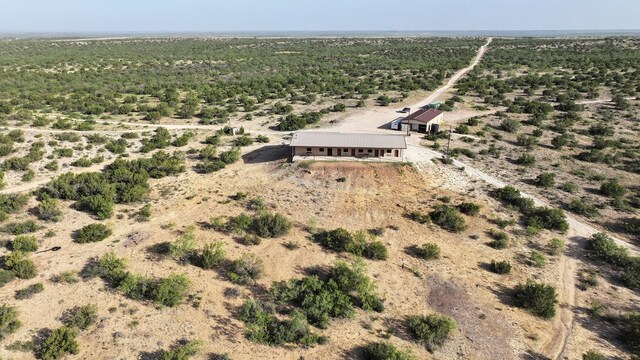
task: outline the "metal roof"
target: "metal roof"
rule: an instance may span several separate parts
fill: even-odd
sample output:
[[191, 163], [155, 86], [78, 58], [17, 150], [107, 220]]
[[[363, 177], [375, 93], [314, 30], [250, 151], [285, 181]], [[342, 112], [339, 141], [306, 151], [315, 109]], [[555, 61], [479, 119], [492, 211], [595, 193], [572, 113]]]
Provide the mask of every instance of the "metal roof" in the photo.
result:
[[443, 113], [443, 111], [434, 109], [424, 109], [414, 112], [416, 113], [411, 114], [405, 118], [403, 122], [410, 123], [420, 122], [423, 123], [427, 123], [431, 121]]
[[323, 147], [346, 148], [371, 148], [394, 149], [406, 149], [407, 147], [404, 135], [371, 134], [369, 133], [349, 133], [327, 132], [304, 131], [294, 133], [291, 141], [290, 146], [295, 147]]

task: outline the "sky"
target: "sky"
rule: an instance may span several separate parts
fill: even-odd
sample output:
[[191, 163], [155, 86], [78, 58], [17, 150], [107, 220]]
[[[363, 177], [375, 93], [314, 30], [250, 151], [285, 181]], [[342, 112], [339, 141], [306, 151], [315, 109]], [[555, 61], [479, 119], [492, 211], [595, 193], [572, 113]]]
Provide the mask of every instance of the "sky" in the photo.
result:
[[640, 29], [640, 0], [0, 0], [0, 33], [44, 33], [48, 32], [69, 33], [95, 32], [102, 33], [164, 32], [341, 31], [432, 31], [471, 30], [601, 30]]

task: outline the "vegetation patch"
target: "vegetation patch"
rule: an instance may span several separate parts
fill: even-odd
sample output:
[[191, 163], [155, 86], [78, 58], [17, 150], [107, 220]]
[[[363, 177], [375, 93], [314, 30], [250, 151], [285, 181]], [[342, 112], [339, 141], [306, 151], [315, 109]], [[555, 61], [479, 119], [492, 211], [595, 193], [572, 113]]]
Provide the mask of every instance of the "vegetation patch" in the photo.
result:
[[102, 278], [126, 297], [136, 300], [145, 300], [152, 301], [159, 305], [171, 307], [178, 305], [184, 297], [189, 286], [190, 282], [184, 275], [173, 274], [166, 278], [155, 279], [140, 275], [134, 274], [126, 270], [126, 261], [112, 253], [107, 253], [96, 261], [91, 263], [84, 269], [83, 274], [86, 278], [97, 276]]
[[379, 260], [386, 260], [388, 256], [387, 248], [382, 242], [374, 240], [372, 235], [362, 230], [352, 233], [342, 228], [338, 228], [330, 231], [322, 230], [314, 234], [314, 240], [326, 248], [338, 252], [347, 252], [370, 259]]

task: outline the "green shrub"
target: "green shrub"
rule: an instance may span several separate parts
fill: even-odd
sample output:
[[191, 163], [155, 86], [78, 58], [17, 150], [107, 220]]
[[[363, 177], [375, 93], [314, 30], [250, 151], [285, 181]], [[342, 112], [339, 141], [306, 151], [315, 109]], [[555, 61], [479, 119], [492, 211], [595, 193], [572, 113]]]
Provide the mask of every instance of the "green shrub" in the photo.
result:
[[64, 317], [63, 321], [67, 326], [75, 328], [82, 330], [86, 329], [97, 321], [98, 317], [97, 312], [97, 306], [92, 304], [74, 308], [67, 312]]
[[457, 233], [464, 231], [467, 227], [464, 218], [460, 215], [458, 213], [455, 208], [447, 205], [439, 205], [430, 213], [430, 217], [433, 222], [438, 225], [442, 228], [450, 232]]
[[520, 124], [517, 120], [511, 119], [506, 119], [501, 122], [500, 127], [501, 130], [511, 133], [516, 133], [519, 129], [521, 125]]
[[452, 335], [456, 327], [455, 322], [447, 316], [435, 314], [424, 316], [412, 316], [408, 318], [407, 325], [412, 334], [422, 345], [426, 346], [428, 350], [432, 352], [439, 347], [443, 345], [446, 340]]
[[581, 199], [575, 198], [565, 205], [566, 209], [576, 214], [591, 218], [598, 216], [599, 212], [598, 208], [591, 204]]
[[441, 252], [440, 248], [437, 244], [433, 243], [426, 243], [416, 248], [416, 254], [419, 258], [427, 260], [436, 259], [440, 259], [440, 252]]
[[202, 342], [198, 340], [189, 340], [182, 344], [176, 345], [173, 349], [169, 350], [163, 350], [160, 355], [158, 359], [161, 360], [186, 360], [196, 355], [200, 352], [202, 346]]
[[86, 225], [79, 230], [78, 231], [75, 240], [75, 242], [82, 244], [87, 243], [99, 242], [107, 238], [112, 234], [112, 230], [105, 225], [100, 223], [95, 223]]
[[16, 276], [14, 272], [9, 270], [4, 269], [0, 269], [0, 287], [4, 286], [5, 285], [16, 278]]
[[388, 256], [388, 251], [385, 245], [379, 241], [372, 241], [371, 236], [364, 231], [358, 231], [353, 234], [342, 228], [338, 228], [330, 231], [323, 230], [319, 231], [314, 234], [314, 240], [329, 249], [338, 252], [349, 252], [359, 256], [374, 260], [386, 260]]
[[566, 232], [568, 230], [569, 226], [563, 211], [560, 209], [555, 209], [544, 207], [535, 207], [528, 212], [525, 221], [525, 226], [531, 226], [538, 227], [550, 230], [554, 230], [562, 232]]
[[206, 161], [202, 162], [197, 165], [196, 166], [195, 170], [200, 173], [207, 174], [219, 171], [225, 168], [226, 164], [222, 161], [218, 160], [214, 161]]
[[248, 146], [253, 144], [253, 138], [247, 134], [245, 134], [235, 139], [233, 143], [234, 146], [241, 147]]
[[553, 173], [540, 173], [535, 180], [535, 182], [536, 186], [544, 188], [550, 188], [554, 186], [555, 184], [555, 179], [556, 175]]
[[632, 235], [640, 236], [640, 218], [630, 218], [625, 221], [625, 225], [624, 225], [626, 232]]
[[623, 317], [622, 322], [623, 327], [621, 332], [621, 339], [627, 347], [632, 351], [634, 355], [640, 356], [640, 313], [630, 313]]
[[201, 255], [201, 267], [205, 269], [212, 269], [216, 267], [221, 263], [224, 258], [225, 254], [223, 243], [219, 241], [217, 241], [205, 245]]
[[136, 214], [136, 220], [141, 222], [145, 222], [149, 221], [152, 215], [151, 209], [151, 204], [145, 204]]
[[384, 308], [383, 300], [375, 294], [375, 286], [367, 275], [366, 265], [361, 259], [357, 259], [350, 266], [343, 262], [336, 262], [326, 279], [320, 279], [317, 275], [308, 276], [302, 279], [296, 279], [274, 283], [269, 291], [269, 297], [278, 303], [290, 303], [301, 308], [311, 324], [326, 329], [329, 317], [351, 317], [354, 313], [354, 306], [358, 306], [365, 310], [370, 310], [381, 312]]
[[174, 260], [181, 263], [187, 263], [191, 261], [195, 253], [196, 247], [196, 242], [194, 232], [194, 228], [190, 226], [183, 233], [177, 240], [169, 244], [168, 251], [168, 255]]
[[493, 240], [488, 244], [492, 247], [496, 249], [504, 249], [508, 247], [509, 245], [509, 239], [508, 235], [504, 232], [495, 230], [491, 228], [488, 232], [488, 234]]
[[22, 235], [18, 235], [11, 243], [11, 251], [18, 251], [27, 253], [29, 252], [33, 252], [37, 251], [38, 247], [38, 240], [34, 236]]
[[229, 267], [227, 275], [232, 282], [240, 284], [247, 284], [260, 278], [265, 269], [262, 260], [252, 254], [245, 254], [238, 259], [233, 261], [232, 261]]
[[170, 307], [176, 306], [181, 301], [188, 289], [190, 282], [184, 275], [173, 274], [168, 277], [160, 280], [153, 290], [153, 299], [157, 304]]
[[594, 350], [590, 350], [588, 351], [582, 355], [582, 360], [606, 360], [606, 357], [600, 353]]
[[27, 286], [26, 288], [24, 288], [16, 291], [14, 297], [18, 300], [28, 299], [32, 297], [34, 295], [43, 291], [44, 291], [44, 285], [41, 283], [38, 283]]
[[77, 329], [65, 326], [60, 327], [60, 328], [53, 330], [40, 346], [39, 351], [40, 357], [44, 360], [54, 360], [63, 357], [65, 353], [76, 354], [79, 352], [79, 345], [76, 340], [78, 334]]
[[75, 271], [65, 271], [60, 273], [53, 276], [52, 275], [51, 281], [55, 283], [64, 284], [73, 284], [78, 282], [78, 279], [76, 275], [77, 275]]
[[254, 220], [248, 215], [243, 213], [237, 216], [230, 218], [227, 224], [229, 230], [234, 231], [239, 233], [244, 232], [249, 230]]
[[28, 259], [24, 253], [20, 251], [14, 251], [4, 257], [4, 266], [6, 270], [14, 271], [15, 276], [21, 279], [30, 279], [36, 276], [36, 272], [37, 273], [35, 264], [32, 260]]
[[535, 250], [530, 253], [529, 262], [532, 265], [536, 267], [542, 268], [542, 267], [546, 266], [546, 265], [548, 261], [546, 257], [541, 253]]
[[563, 191], [573, 194], [573, 193], [577, 192], [578, 188], [578, 187], [575, 183], [571, 182], [566, 182], [559, 186], [559, 188]]
[[527, 153], [523, 154], [519, 157], [520, 158], [515, 159], [515, 163], [522, 166], [529, 166], [533, 165], [536, 161], [536, 159], [533, 155]]
[[305, 315], [298, 311], [294, 311], [288, 319], [280, 320], [274, 315], [274, 308], [262, 302], [253, 300], [247, 300], [238, 310], [236, 316], [246, 324], [245, 332], [248, 339], [254, 342], [277, 346], [288, 344], [298, 344], [307, 347], [312, 346], [319, 342], [323, 342], [325, 340], [310, 331]]
[[615, 198], [619, 198], [624, 196], [627, 192], [626, 188], [619, 183], [617, 179], [615, 179], [602, 183], [600, 190], [601, 194], [608, 197]]
[[282, 215], [277, 213], [276, 214], [262, 213], [254, 220], [253, 225], [255, 228], [256, 234], [262, 237], [267, 238], [267, 237], [274, 238], [282, 236], [288, 233], [292, 225], [288, 219]]
[[87, 157], [81, 157], [72, 162], [71, 163], [72, 166], [79, 167], [88, 167], [92, 165], [93, 163], [91, 159]]
[[245, 234], [241, 236], [239, 240], [243, 245], [252, 246], [261, 244], [262, 241], [260, 237], [254, 234], [246, 233]]
[[534, 315], [544, 319], [549, 319], [555, 316], [556, 311], [554, 306], [557, 302], [557, 296], [555, 288], [552, 286], [541, 283], [536, 283], [530, 280], [525, 283], [518, 284], [515, 288], [514, 297], [516, 305], [525, 309]]
[[410, 350], [401, 351], [391, 344], [383, 342], [373, 342], [375, 343], [370, 343], [364, 346], [363, 351], [363, 360], [415, 360], [416, 358], [412, 354]]
[[2, 227], [2, 231], [8, 233], [15, 235], [25, 234], [34, 232], [40, 229], [36, 222], [32, 220], [25, 220], [27, 221], [12, 223], [8, 224]]
[[0, 340], [2, 340], [9, 334], [15, 333], [22, 324], [18, 318], [18, 312], [16, 308], [7, 306], [3, 304], [4, 305], [0, 305]]
[[416, 210], [409, 213], [409, 218], [414, 221], [421, 224], [428, 224], [431, 220], [431, 219], [428, 214], [424, 214], [419, 211]]
[[548, 243], [546, 247], [547, 251], [550, 255], [558, 255], [564, 250], [565, 244], [561, 239], [556, 238], [552, 238]]
[[587, 245], [588, 256], [608, 263], [620, 267], [627, 267], [630, 263], [631, 257], [627, 248], [617, 245], [614, 240], [604, 233], [598, 233], [593, 235]]
[[498, 261], [492, 260], [489, 267], [491, 271], [497, 274], [507, 274], [511, 272], [512, 266], [510, 262], [508, 261]]
[[372, 241], [367, 244], [362, 255], [366, 258], [374, 260], [386, 260], [388, 257], [388, 252], [386, 246], [382, 242], [378, 241]]
[[464, 202], [460, 204], [457, 207], [459, 211], [466, 215], [473, 216], [478, 215], [481, 209], [480, 205], [470, 202]]
[[62, 212], [59, 208], [59, 201], [55, 199], [51, 198], [44, 198], [38, 205], [35, 209], [35, 213], [37, 217], [41, 220], [47, 221], [58, 222], [62, 219]]
[[236, 148], [233, 148], [233, 149], [220, 153], [219, 158], [224, 164], [232, 164], [236, 162], [240, 159], [240, 149]]

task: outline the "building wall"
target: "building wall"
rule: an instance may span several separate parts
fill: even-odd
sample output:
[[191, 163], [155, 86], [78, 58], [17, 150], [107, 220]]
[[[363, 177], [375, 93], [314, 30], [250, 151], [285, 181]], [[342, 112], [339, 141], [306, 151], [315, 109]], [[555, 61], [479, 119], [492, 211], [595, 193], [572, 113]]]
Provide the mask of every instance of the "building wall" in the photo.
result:
[[[358, 148], [327, 148], [309, 147], [311, 148], [303, 147], [293, 147], [292, 152], [294, 156], [321, 156], [344, 157], [361, 157], [376, 158], [376, 149], [378, 152], [378, 158], [398, 158], [402, 160], [404, 149], [380, 149]], [[329, 149], [331, 149], [331, 155], [329, 155]]]
[[[434, 124], [441, 124], [444, 118], [444, 114], [441, 114], [436, 117], [428, 122], [426, 125], [426, 132], [431, 132], [431, 126]], [[423, 124], [413, 123], [415, 124], [411, 124], [411, 131], [419, 131], [420, 124], [421, 125], [425, 125]]]

